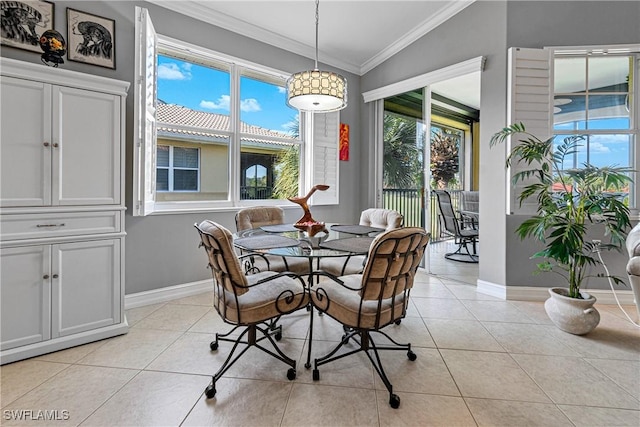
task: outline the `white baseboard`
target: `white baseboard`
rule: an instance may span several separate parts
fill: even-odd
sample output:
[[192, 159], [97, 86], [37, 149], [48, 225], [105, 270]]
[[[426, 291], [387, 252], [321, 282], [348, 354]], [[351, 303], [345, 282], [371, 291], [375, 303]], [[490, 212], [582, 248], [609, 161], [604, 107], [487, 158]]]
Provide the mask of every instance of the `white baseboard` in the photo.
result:
[[[484, 294], [507, 300], [526, 301], [544, 301], [549, 297], [548, 288], [538, 287], [504, 286], [481, 280], [477, 280], [477, 291]], [[605, 289], [582, 289], [595, 297], [600, 304], [616, 304], [616, 300], [612, 291]], [[632, 290], [617, 290], [614, 292], [621, 304], [626, 305], [631, 305], [635, 304]]]
[[[213, 284], [211, 278], [202, 281], [187, 283], [133, 294], [125, 295], [125, 309], [129, 309], [173, 300], [203, 293], [213, 289]], [[477, 292], [505, 300], [526, 301], [545, 301], [549, 296], [547, 288], [537, 287], [506, 286], [482, 280], [477, 280]], [[591, 294], [602, 304], [616, 304], [615, 298], [611, 290], [601, 289], [584, 289]], [[616, 294], [621, 304], [626, 305], [635, 305], [633, 292], [629, 290], [616, 290]]]
[[212, 279], [207, 279], [202, 281], [194, 282], [172, 286], [126, 295], [125, 296], [125, 309], [130, 309], [163, 302], [195, 295], [213, 290], [213, 284]]
[[503, 299], [507, 299], [507, 287], [503, 285], [500, 285], [478, 279], [477, 282], [477, 292], [488, 295], [498, 298]]

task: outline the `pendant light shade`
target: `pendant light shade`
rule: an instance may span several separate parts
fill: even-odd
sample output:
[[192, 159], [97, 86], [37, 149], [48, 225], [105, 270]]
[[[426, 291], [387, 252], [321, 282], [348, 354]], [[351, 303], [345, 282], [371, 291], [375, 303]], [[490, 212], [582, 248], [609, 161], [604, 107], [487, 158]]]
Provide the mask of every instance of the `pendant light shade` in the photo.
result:
[[286, 83], [287, 97], [287, 104], [292, 107], [303, 111], [320, 112], [327, 112], [341, 110], [347, 106], [347, 82], [344, 77], [334, 72], [318, 70], [318, 34], [319, 12], [319, 0], [316, 0], [316, 36], [315, 67], [313, 70], [303, 71], [295, 73], [288, 78]]
[[339, 110], [345, 108], [347, 104], [347, 84], [346, 79], [342, 76], [333, 72], [326, 71], [322, 71], [316, 70], [303, 71], [294, 74], [288, 79], [286, 84], [287, 90], [287, 102], [291, 107], [306, 111], [326, 112]]

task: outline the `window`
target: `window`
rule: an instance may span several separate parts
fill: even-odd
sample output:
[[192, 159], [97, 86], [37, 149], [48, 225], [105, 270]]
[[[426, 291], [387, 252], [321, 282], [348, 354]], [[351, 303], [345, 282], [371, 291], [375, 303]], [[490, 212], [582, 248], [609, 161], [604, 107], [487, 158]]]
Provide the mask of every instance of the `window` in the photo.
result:
[[558, 143], [569, 135], [583, 135], [585, 139], [581, 143], [581, 147], [563, 167], [570, 168], [579, 167], [585, 163], [601, 166], [614, 165], [625, 167], [633, 167], [634, 163], [633, 155], [635, 143], [638, 139], [638, 127], [633, 102], [634, 67], [638, 56], [626, 54], [620, 55], [590, 53], [574, 55], [556, 55], [554, 62], [554, 112], [553, 117], [554, 135]]
[[[578, 167], [587, 162], [597, 166], [614, 165], [637, 170], [640, 165], [640, 151], [636, 146], [640, 137], [640, 87], [637, 83], [637, 78], [640, 73], [640, 44], [603, 47], [567, 47], [548, 49], [509, 48], [510, 70], [508, 123], [524, 123], [528, 131], [536, 135], [553, 135], [558, 142], [570, 135], [584, 135], [582, 145], [565, 164], [566, 168]], [[518, 197], [521, 187], [512, 188], [510, 194], [508, 206], [511, 213], [535, 214], [536, 201], [518, 203]], [[629, 208], [637, 212], [640, 189], [637, 179], [637, 173], [633, 173], [634, 181], [624, 195], [628, 196]], [[517, 172], [520, 166], [511, 164], [511, 175]], [[511, 139], [511, 144], [518, 143]]]
[[157, 145], [157, 151], [156, 164], [157, 168], [156, 175], [156, 191], [183, 192], [199, 190], [199, 150], [196, 148], [189, 148]]
[[[314, 184], [323, 183], [332, 186], [330, 194], [314, 197], [313, 204], [335, 204], [338, 200], [338, 141], [339, 113], [321, 114], [300, 114], [286, 105], [284, 85], [288, 74], [156, 34], [147, 11], [136, 7], [137, 62], [136, 71], [138, 77], [134, 114], [138, 122], [134, 155], [134, 216], [163, 211], [184, 211], [235, 207], [253, 203], [274, 204], [303, 193]], [[335, 145], [335, 158], [330, 148]]]

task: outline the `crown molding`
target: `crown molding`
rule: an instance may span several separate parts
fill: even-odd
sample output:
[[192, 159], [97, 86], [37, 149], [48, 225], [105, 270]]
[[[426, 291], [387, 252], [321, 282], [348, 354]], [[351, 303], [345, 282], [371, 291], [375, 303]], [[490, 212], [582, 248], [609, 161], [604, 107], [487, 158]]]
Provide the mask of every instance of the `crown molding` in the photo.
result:
[[[204, 6], [199, 2], [190, 0], [178, 1], [154, 0], [148, 0], [148, 2], [173, 11], [236, 33], [288, 51], [315, 60], [315, 47], [291, 39], [223, 13], [214, 11]], [[319, 62], [359, 75], [360, 65], [342, 60], [319, 51]]]
[[394, 42], [362, 64], [358, 74], [363, 75], [405, 48], [443, 23], [476, 1], [474, 0], [464, 0], [462, 1], [455, 1], [451, 2], [436, 13], [420, 24], [412, 29], [399, 39]]
[[[291, 39], [223, 13], [214, 11], [197, 1], [189, 0], [176, 1], [158, 0], [148, 0], [148, 2], [173, 11], [236, 33], [288, 51], [315, 60], [315, 47]], [[371, 70], [452, 17], [476, 1], [477, 0], [457, 0], [451, 2], [400, 38], [362, 64], [353, 63], [319, 51], [319, 57], [320, 62], [357, 75], [362, 75]]]

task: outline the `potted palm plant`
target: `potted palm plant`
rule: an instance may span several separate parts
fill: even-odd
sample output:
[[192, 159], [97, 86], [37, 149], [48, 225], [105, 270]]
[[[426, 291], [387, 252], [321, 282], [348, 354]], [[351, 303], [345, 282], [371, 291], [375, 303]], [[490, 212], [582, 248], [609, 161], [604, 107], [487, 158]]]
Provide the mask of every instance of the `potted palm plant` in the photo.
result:
[[[584, 136], [569, 136], [555, 146], [553, 137], [543, 140], [528, 132], [522, 122], [509, 126], [494, 134], [490, 142], [491, 146], [504, 142], [510, 136], [519, 137], [519, 143], [513, 147], [506, 161], [507, 166], [518, 164], [525, 168], [514, 174], [512, 181], [526, 184], [518, 198], [520, 204], [531, 197], [537, 201], [536, 214], [522, 222], [515, 231], [521, 239], [532, 238], [544, 243], [544, 249], [533, 254], [531, 258], [541, 258], [542, 262], [537, 265], [537, 272], [553, 272], [559, 274], [569, 287], [548, 289], [551, 296], [545, 303], [547, 313], [556, 326], [565, 331], [576, 334], [586, 334], [596, 327], [600, 319], [599, 313], [593, 307], [596, 298], [580, 289], [587, 277], [608, 277], [616, 283], [624, 283], [620, 278], [606, 273], [591, 274], [593, 267], [602, 264], [598, 252], [602, 250], [620, 250], [624, 246], [626, 231], [630, 227], [629, 210], [619, 191], [628, 185], [631, 180], [629, 168], [612, 166], [599, 167], [586, 163], [575, 169], [563, 169], [565, 159], [576, 154]], [[586, 238], [591, 224], [599, 224], [604, 230], [600, 239]]]

